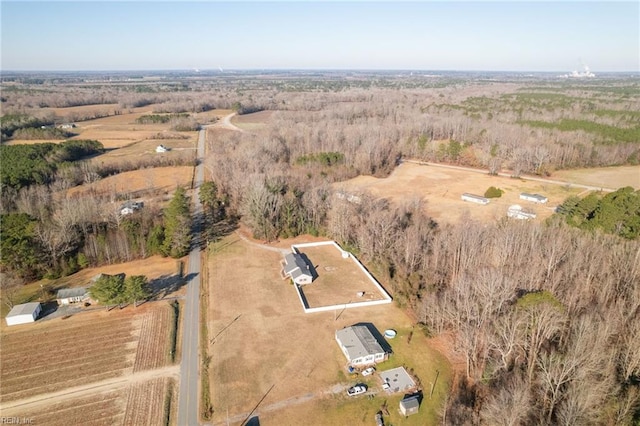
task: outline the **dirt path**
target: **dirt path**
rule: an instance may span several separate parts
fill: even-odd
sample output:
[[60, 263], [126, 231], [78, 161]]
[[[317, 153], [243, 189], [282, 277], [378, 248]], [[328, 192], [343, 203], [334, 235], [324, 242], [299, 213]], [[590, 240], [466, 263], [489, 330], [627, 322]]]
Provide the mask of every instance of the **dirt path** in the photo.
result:
[[228, 425], [229, 423], [239, 423], [246, 419], [251, 415], [257, 415], [260, 413], [264, 413], [271, 412], [287, 408], [288, 407], [305, 403], [317, 398], [323, 397], [327, 395], [342, 393], [350, 386], [348, 385], [336, 385], [326, 390], [319, 393], [309, 393], [275, 402], [271, 404], [257, 407], [253, 412], [240, 413], [229, 416], [223, 421], [215, 423], [216, 426]]
[[276, 252], [285, 255], [291, 252], [291, 250], [274, 247], [259, 243], [253, 241], [248, 238], [240, 232], [236, 230], [236, 235], [238, 235], [240, 239], [255, 247], [265, 250]]
[[232, 123], [231, 124], [231, 120], [236, 114], [235, 112], [224, 117], [222, 121], [215, 124], [219, 127], [225, 128], [230, 130], [237, 131], [243, 133], [246, 131], [236, 126]]
[[18, 415], [23, 412], [26, 408], [31, 409], [42, 406], [49, 406], [70, 399], [107, 392], [129, 386], [135, 383], [147, 381], [155, 378], [168, 377], [172, 377], [177, 378], [179, 374], [179, 365], [174, 365], [155, 369], [142, 371], [124, 376], [108, 379], [79, 386], [69, 388], [54, 392], [42, 394], [31, 397], [13, 401], [10, 401], [0, 404], [0, 411], [3, 416], [11, 416]]

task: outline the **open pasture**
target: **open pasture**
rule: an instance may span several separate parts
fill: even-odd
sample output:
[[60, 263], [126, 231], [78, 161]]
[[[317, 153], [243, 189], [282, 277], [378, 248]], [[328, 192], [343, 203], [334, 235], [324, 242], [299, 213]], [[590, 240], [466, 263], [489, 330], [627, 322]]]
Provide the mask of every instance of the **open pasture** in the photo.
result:
[[[211, 246], [208, 269], [216, 272], [209, 275], [207, 291], [211, 294], [206, 326], [209, 340], [205, 346], [210, 356], [209, 379], [213, 409], [213, 424], [226, 424], [227, 416], [237, 425], [260, 402], [256, 415], [263, 410], [267, 415], [284, 421], [264, 424], [328, 424], [322, 414], [315, 420], [307, 414], [332, 412], [337, 424], [363, 423], [359, 416], [365, 399], [349, 400], [344, 391], [353, 381], [346, 376], [346, 360], [335, 340], [335, 331], [358, 322], [372, 322], [381, 332], [387, 328], [405, 329], [410, 327], [411, 322], [404, 312], [393, 304], [307, 314], [303, 313], [295, 290], [291, 284], [280, 277], [280, 262], [283, 256], [270, 245], [268, 250], [241, 239], [234, 234]], [[415, 341], [411, 351], [423, 355], [432, 351], [425, 342]], [[303, 240], [299, 239], [276, 242], [276, 248], [285, 248]], [[346, 405], [352, 408], [345, 412], [341, 407]], [[299, 402], [304, 409], [293, 409]], [[433, 362], [434, 357], [428, 357], [428, 363]]]
[[193, 174], [193, 167], [185, 166], [179, 166], [175, 167], [167, 167], [149, 168], [120, 173], [100, 180], [96, 182], [71, 188], [67, 190], [67, 197], [70, 198], [90, 194], [106, 195], [113, 194], [125, 194], [149, 191], [156, 191], [171, 192], [179, 186], [186, 188], [190, 186], [191, 181]]
[[640, 189], [640, 166], [615, 166], [613, 167], [608, 167], [568, 170], [562, 170], [554, 172], [552, 178], [555, 179], [564, 180], [586, 185], [616, 189], [627, 186], [630, 186], [636, 189]]
[[275, 111], [262, 111], [253, 113], [241, 115], [236, 115], [232, 118], [231, 123], [244, 130], [249, 131], [253, 131], [261, 129], [265, 127], [266, 123], [268, 123], [272, 116]]
[[[424, 201], [426, 212], [438, 222], [456, 223], [462, 220], [493, 221], [505, 218], [510, 205], [519, 204], [537, 214], [536, 220], [543, 220], [553, 214], [553, 209], [570, 195], [576, 195], [584, 190], [562, 185], [502, 177], [469, 171], [409, 163], [399, 164], [389, 177], [381, 179], [369, 176], [361, 176], [333, 185], [338, 189], [347, 193], [369, 192], [375, 197], [386, 198], [398, 204], [418, 200]], [[491, 185], [505, 191], [500, 198], [493, 198], [487, 206], [462, 201], [460, 197], [464, 192], [482, 196]], [[548, 204], [537, 205], [519, 199], [520, 192], [537, 193], [549, 198]]]

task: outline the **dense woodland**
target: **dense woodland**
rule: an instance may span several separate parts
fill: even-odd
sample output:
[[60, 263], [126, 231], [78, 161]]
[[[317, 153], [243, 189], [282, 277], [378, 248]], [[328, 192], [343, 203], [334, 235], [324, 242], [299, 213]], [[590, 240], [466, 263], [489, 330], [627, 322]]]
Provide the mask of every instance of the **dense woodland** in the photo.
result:
[[[124, 109], [143, 104], [159, 105], [158, 112], [184, 113], [206, 107], [273, 111], [262, 131], [208, 133], [206, 166], [209, 182], [201, 192], [208, 238], [214, 240], [225, 226], [239, 218], [263, 241], [308, 233], [331, 237], [366, 261], [388, 286], [396, 301], [411, 313], [427, 335], [447, 335], [464, 366], [442, 411], [443, 424], [634, 424], [640, 421], [640, 213], [640, 192], [627, 187], [609, 195], [567, 199], [558, 213], [544, 223], [499, 222], [444, 225], [431, 220], [422, 200], [408, 200], [399, 205], [361, 193], [349, 198], [335, 193], [330, 184], [362, 174], [387, 176], [404, 156], [486, 168], [491, 171], [509, 170], [515, 177], [525, 173], [545, 175], [562, 168], [639, 163], [640, 87], [634, 80], [588, 82], [463, 80], [398, 77], [255, 79], [240, 77], [235, 79], [189, 80], [144, 85], [136, 83], [75, 86], [72, 94], [50, 82], [26, 87], [11, 81], [15, 89], [3, 93], [3, 102], [13, 115], [44, 116], [47, 106], [114, 102]], [[50, 182], [35, 182], [3, 194], [2, 261], [4, 269], [25, 278], [70, 271], [90, 264], [121, 261], [156, 253], [178, 256], [188, 251], [188, 197], [179, 189], [163, 213], [146, 208], [132, 217], [121, 218], [106, 199], [88, 197], [71, 201], [54, 196], [60, 169]]]

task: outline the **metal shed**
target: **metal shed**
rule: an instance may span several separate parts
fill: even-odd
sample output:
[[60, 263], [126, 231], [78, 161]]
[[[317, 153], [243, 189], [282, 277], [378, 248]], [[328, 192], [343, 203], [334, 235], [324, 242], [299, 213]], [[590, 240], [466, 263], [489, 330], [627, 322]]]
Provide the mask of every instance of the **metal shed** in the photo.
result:
[[31, 303], [21, 304], [13, 307], [5, 319], [8, 326], [23, 324], [34, 322], [37, 318], [41, 311], [41, 304], [38, 302], [33, 302]]
[[401, 414], [405, 416], [413, 415], [418, 413], [420, 404], [419, 401], [418, 396], [411, 396], [400, 401], [399, 408]]

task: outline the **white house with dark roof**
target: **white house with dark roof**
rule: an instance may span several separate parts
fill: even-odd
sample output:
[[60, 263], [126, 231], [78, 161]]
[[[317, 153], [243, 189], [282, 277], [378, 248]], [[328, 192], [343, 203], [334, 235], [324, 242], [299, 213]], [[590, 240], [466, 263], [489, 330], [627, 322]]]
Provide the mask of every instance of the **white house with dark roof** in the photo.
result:
[[62, 289], [58, 290], [56, 298], [59, 305], [67, 305], [80, 302], [89, 297], [87, 289], [83, 287], [78, 288]]
[[305, 261], [300, 254], [294, 252], [285, 255], [283, 270], [284, 275], [290, 277], [296, 284], [301, 285], [310, 284], [313, 280], [313, 275], [308, 264]]
[[5, 319], [8, 326], [30, 323], [35, 321], [40, 313], [42, 308], [40, 302], [33, 302], [31, 303], [27, 303], [14, 306], [8, 314]]
[[335, 336], [337, 342], [348, 361], [352, 365], [369, 365], [384, 361], [388, 358], [388, 354], [383, 348], [367, 326], [363, 325], [355, 325], [336, 331]]

